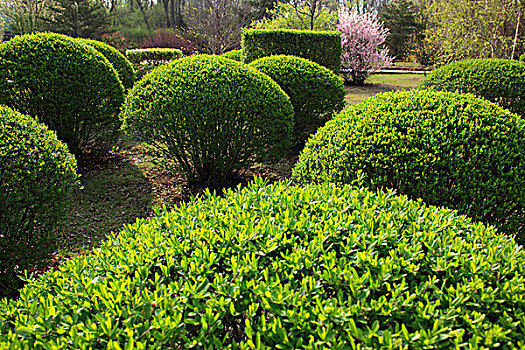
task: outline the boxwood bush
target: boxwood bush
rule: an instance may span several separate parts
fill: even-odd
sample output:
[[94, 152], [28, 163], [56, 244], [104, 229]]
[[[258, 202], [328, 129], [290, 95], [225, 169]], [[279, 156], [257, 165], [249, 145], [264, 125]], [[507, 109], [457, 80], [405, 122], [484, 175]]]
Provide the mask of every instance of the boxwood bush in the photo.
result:
[[233, 50], [226, 52], [222, 54], [223, 57], [237, 61], [242, 62], [242, 50], [240, 49], [236, 50]]
[[120, 80], [124, 88], [128, 89], [132, 88], [135, 79], [134, 75], [135, 75], [132, 64], [130, 62], [123, 54], [113, 47], [103, 42], [95, 40], [83, 39], [78, 39], [83, 43], [91, 46], [104, 55], [112, 65], [117, 72]]
[[25, 268], [35, 269], [41, 267], [55, 250], [57, 228], [55, 224], [58, 218], [65, 212], [70, 195], [77, 184], [76, 165], [75, 159], [69, 152], [65, 144], [57, 140], [56, 134], [30, 117], [0, 105], [0, 280], [0, 297], [12, 295], [23, 284], [16, 274], [22, 274]]
[[146, 49], [137, 49], [127, 50], [126, 53], [127, 58], [132, 62], [136, 73], [136, 80], [141, 79], [145, 75], [160, 65], [165, 64], [173, 60], [178, 59], [183, 57], [183, 53], [180, 49], [168, 48], [150, 48]]
[[121, 124], [118, 115], [124, 99], [124, 90], [115, 70], [107, 59], [95, 49], [64, 35], [47, 33], [18, 36], [0, 45], [0, 102], [38, 119], [57, 132], [58, 138], [67, 143], [71, 152], [78, 153], [83, 148], [96, 143], [100, 144], [113, 139]]
[[96, 348], [259, 349], [266, 348], [297, 349], [402, 348], [464, 349], [491, 348], [513, 349], [525, 346], [525, 251], [511, 239], [481, 224], [476, 224], [450, 210], [431, 207], [388, 192], [357, 190], [348, 186], [322, 185], [295, 186], [281, 182], [267, 187], [259, 180], [246, 189], [226, 192], [223, 197], [209, 195], [182, 205], [149, 221], [142, 220], [114, 235], [92, 254], [79, 256], [33, 281], [22, 290], [19, 300], [0, 302], [0, 343], [13, 347]]
[[525, 62], [525, 54], [522, 54], [519, 58], [520, 61]]
[[525, 127], [525, 123], [522, 118], [497, 105], [469, 94], [425, 91], [412, 91], [381, 94], [352, 107], [329, 122], [308, 141], [293, 171], [294, 178], [304, 182], [319, 182], [330, 181], [338, 183], [355, 184], [362, 183], [372, 188], [388, 187], [414, 198], [422, 198], [426, 203], [454, 208], [471, 217], [494, 225], [509, 234], [517, 234], [520, 241], [525, 243]]
[[241, 43], [243, 58], [243, 62], [248, 63], [263, 57], [275, 55], [292, 55], [308, 59], [321, 65], [331, 70], [336, 74], [339, 74], [341, 63], [341, 36], [340, 32], [332, 31], [317, 31], [297, 30], [281, 29], [273, 30], [249, 29], [243, 31]]
[[494, 59], [470, 59], [451, 63], [435, 70], [431, 73], [420, 83], [420, 87], [430, 89], [457, 92], [472, 93], [478, 96], [499, 104], [503, 107], [522, 116], [525, 116], [525, 75], [525, 65], [514, 60]]
[[137, 83], [128, 96], [123, 114], [126, 128], [136, 139], [154, 146], [160, 154], [177, 163], [178, 167], [193, 185], [217, 187], [227, 185], [242, 170], [255, 161], [275, 160], [280, 158], [289, 146], [293, 124], [293, 108], [288, 97], [274, 81], [254, 68], [219, 56], [196, 55], [177, 60], [158, 68]]
[[296, 56], [289, 56], [279, 55], [277, 56], [263, 57], [249, 64], [271, 77], [285, 92], [290, 97], [294, 110], [294, 131], [296, 142], [302, 143], [314, 132], [328, 120], [345, 107], [345, 93], [343, 83], [336, 74], [316, 63]]

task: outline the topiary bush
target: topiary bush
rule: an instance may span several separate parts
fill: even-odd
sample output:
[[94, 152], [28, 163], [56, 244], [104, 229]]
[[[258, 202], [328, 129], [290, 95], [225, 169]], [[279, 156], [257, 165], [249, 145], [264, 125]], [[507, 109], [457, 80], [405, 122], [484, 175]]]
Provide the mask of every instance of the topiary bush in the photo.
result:
[[51, 253], [55, 252], [57, 228], [55, 225], [57, 221], [66, 210], [69, 197], [77, 185], [76, 164], [75, 158], [70, 154], [65, 144], [57, 140], [56, 134], [43, 125], [31, 118], [0, 104], [0, 280], [0, 297], [12, 296], [23, 283], [18, 279], [17, 274], [22, 274], [25, 268], [37, 269], [41, 267], [49, 258]]
[[243, 62], [248, 63], [263, 57], [275, 55], [292, 55], [308, 59], [321, 65], [331, 70], [338, 75], [341, 67], [341, 33], [334, 31], [316, 31], [300, 30], [278, 29], [273, 30], [253, 29], [249, 29], [242, 32], [241, 47], [242, 45]]
[[81, 43], [86, 44], [94, 48], [101, 53], [106, 57], [118, 74], [118, 76], [122, 84], [125, 89], [129, 89], [133, 87], [134, 80], [135, 80], [133, 67], [126, 57], [115, 48], [103, 42], [95, 40], [82, 39], [78, 39]]
[[525, 251], [511, 239], [481, 224], [476, 224], [450, 210], [431, 207], [394, 194], [327, 185], [295, 186], [280, 182], [267, 187], [259, 181], [243, 190], [227, 191], [223, 197], [208, 194], [150, 220], [142, 220], [111, 237], [90, 255], [80, 255], [33, 281], [23, 289], [19, 300], [0, 302], [0, 343], [9, 348], [148, 348], [253, 349], [257, 348], [306, 349], [409, 349], [464, 349], [493, 348], [512, 349], [524, 347]]
[[420, 84], [420, 88], [456, 92], [473, 93], [473, 94], [499, 104], [503, 107], [522, 116], [525, 116], [525, 76], [525, 65], [517, 61], [500, 59], [471, 59], [451, 63], [435, 70], [427, 76]]
[[226, 52], [222, 54], [223, 57], [237, 61], [242, 62], [242, 50], [240, 49], [236, 50], [233, 50]]
[[72, 153], [79, 153], [82, 148], [114, 140], [121, 123], [118, 116], [124, 97], [124, 90], [115, 70], [106, 58], [96, 50], [64, 35], [47, 33], [18, 36], [0, 45], [0, 102], [38, 119], [57, 132], [58, 138], [67, 143]]
[[345, 107], [345, 93], [343, 83], [334, 73], [314, 62], [294, 56], [279, 55], [261, 58], [249, 64], [255, 68], [271, 77], [284, 91], [290, 98], [294, 109], [294, 132], [296, 142], [302, 143], [314, 132], [328, 120]]
[[127, 50], [126, 53], [127, 58], [131, 61], [134, 67], [136, 75], [136, 80], [140, 79], [145, 75], [157, 67], [161, 65], [183, 57], [182, 51], [178, 49], [166, 48], [151, 48], [149, 49], [137, 49]]
[[525, 242], [525, 129], [524, 120], [497, 105], [471, 95], [443, 92], [420, 91], [381, 94], [351, 108], [330, 121], [308, 141], [293, 171], [293, 177], [302, 182], [331, 182], [351, 184], [362, 183], [372, 188], [394, 188], [412, 198], [422, 198], [426, 203], [453, 208], [477, 220], [492, 224], [509, 234], [516, 234], [521, 242]]
[[123, 114], [126, 129], [138, 140], [154, 146], [158, 153], [177, 163], [178, 168], [193, 185], [219, 187], [228, 184], [239, 172], [255, 161], [275, 160], [281, 157], [289, 145], [293, 123], [293, 109], [288, 97], [274, 81], [254, 68], [219, 56], [196, 55], [174, 61], [153, 71], [136, 84], [128, 96]]

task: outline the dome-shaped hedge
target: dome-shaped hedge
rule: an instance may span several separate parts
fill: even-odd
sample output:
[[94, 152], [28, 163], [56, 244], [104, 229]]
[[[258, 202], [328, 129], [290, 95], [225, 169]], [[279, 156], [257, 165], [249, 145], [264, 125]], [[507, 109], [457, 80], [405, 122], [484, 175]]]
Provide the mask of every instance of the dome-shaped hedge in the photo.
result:
[[233, 50], [226, 52], [222, 54], [223, 57], [237, 61], [242, 62], [242, 50], [240, 49], [236, 50]]
[[96, 40], [82, 39], [78, 39], [83, 43], [88, 45], [94, 48], [98, 51], [103, 54], [106, 59], [111, 63], [113, 67], [117, 72], [120, 80], [122, 84], [125, 89], [132, 89], [135, 78], [135, 75], [132, 64], [130, 62], [123, 54], [113, 47], [105, 43]]
[[296, 141], [300, 143], [305, 141], [310, 134], [314, 132], [328, 120], [345, 107], [345, 93], [342, 81], [330, 70], [316, 63], [303, 58], [294, 56], [276, 55], [278, 56], [263, 57], [249, 64], [271, 77], [289, 96], [294, 108], [294, 132]]
[[470, 93], [496, 103], [509, 110], [525, 117], [525, 65], [517, 61], [500, 59], [470, 59], [451, 63], [435, 70], [431, 73], [420, 83], [420, 87], [443, 91]]
[[223, 197], [211, 196], [182, 205], [150, 221], [142, 220], [111, 237], [90, 255], [81, 255], [39, 278], [23, 289], [19, 301], [0, 302], [0, 347], [31, 348], [38, 343], [43, 348], [112, 348], [285, 349], [380, 349], [519, 348], [525, 346], [525, 276], [525, 251], [510, 239], [481, 224], [476, 224], [450, 210], [431, 207], [393, 194], [326, 185], [294, 186], [280, 182], [265, 188], [260, 181], [244, 190], [228, 191]]
[[58, 138], [67, 143], [72, 152], [77, 153], [83, 148], [93, 143], [105, 141], [111, 138], [119, 128], [121, 123], [118, 116], [124, 97], [124, 90], [115, 70], [106, 58], [96, 50], [64, 35], [45, 33], [18, 36], [0, 45], [0, 102], [38, 119], [57, 132]]
[[21, 282], [15, 275], [23, 273], [24, 269], [39, 267], [55, 250], [57, 227], [54, 226], [58, 218], [64, 213], [66, 205], [72, 191], [77, 186], [76, 163], [75, 158], [69, 153], [66, 145], [57, 140], [55, 133], [33, 119], [0, 104], [0, 297], [7, 296], [21, 286]]
[[191, 183], [212, 187], [226, 185], [235, 174], [257, 160], [278, 159], [288, 148], [293, 122], [293, 109], [289, 99], [274, 81], [252, 67], [218, 56], [196, 55], [177, 60], [158, 68], [137, 83], [128, 96], [123, 114], [127, 129], [139, 140], [155, 146], [160, 153], [178, 163], [179, 168], [188, 178]]
[[304, 182], [330, 182], [356, 184], [360, 175], [365, 186], [394, 188], [413, 198], [422, 198], [426, 203], [453, 208], [475, 219], [494, 224], [508, 234], [518, 234], [520, 241], [525, 239], [525, 123], [520, 117], [505, 110], [497, 105], [471, 95], [443, 92], [412, 91], [381, 94], [352, 107], [329, 122], [308, 141], [293, 172], [295, 178]]

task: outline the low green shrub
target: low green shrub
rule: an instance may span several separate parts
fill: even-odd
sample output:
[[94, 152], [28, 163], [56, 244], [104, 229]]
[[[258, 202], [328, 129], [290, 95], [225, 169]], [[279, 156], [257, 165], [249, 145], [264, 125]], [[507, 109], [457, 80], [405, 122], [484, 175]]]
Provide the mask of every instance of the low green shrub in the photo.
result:
[[421, 88], [445, 91], [471, 93], [478, 96], [499, 104], [503, 107], [508, 109], [512, 112], [525, 116], [525, 73], [525, 65], [517, 61], [500, 59], [471, 59], [451, 63], [435, 70], [424, 79], [420, 84]]
[[237, 61], [242, 62], [242, 50], [240, 49], [236, 50], [233, 50], [226, 52], [222, 54], [223, 57]]
[[520, 56], [519, 59], [520, 61], [525, 62], [525, 54], [524, 54]]
[[178, 169], [195, 185], [218, 187], [228, 184], [236, 174], [255, 161], [274, 160], [279, 159], [289, 146], [293, 123], [293, 108], [288, 97], [274, 81], [254, 68], [219, 56], [196, 55], [177, 60], [158, 68], [137, 83], [128, 96], [123, 114], [126, 129], [138, 140], [154, 146], [160, 154], [177, 163]]
[[129, 89], [133, 87], [134, 80], [135, 80], [133, 67], [126, 57], [115, 48], [103, 42], [95, 40], [82, 39], [78, 39], [83, 43], [91, 46], [104, 55], [112, 65], [117, 72], [120, 80], [125, 89]]
[[9, 106], [38, 119], [57, 132], [58, 138], [68, 144], [70, 151], [77, 154], [83, 148], [95, 144], [101, 144], [114, 139], [121, 124], [118, 115], [124, 99], [124, 90], [115, 70], [107, 59], [95, 49], [80, 43], [74, 39], [60, 34], [41, 33], [28, 35], [18, 36], [7, 42], [0, 44], [0, 103]]
[[409, 349], [493, 348], [512, 349], [524, 347], [525, 322], [525, 251], [510, 239], [481, 224], [476, 224], [450, 210], [431, 207], [388, 192], [373, 192], [332, 185], [312, 185], [300, 187], [280, 182], [267, 187], [259, 181], [245, 189], [226, 192], [223, 197], [208, 194], [150, 220], [142, 220], [114, 235], [91, 254], [78, 256], [31, 282], [16, 301], [0, 301], [0, 345], [13, 348], [157, 348], [242, 349], [269, 348], [292, 349]]
[[76, 165], [75, 159], [69, 152], [65, 144], [57, 140], [56, 134], [43, 125], [31, 118], [0, 104], [0, 287], [0, 297], [11, 296], [23, 283], [17, 276], [27, 268], [34, 269], [41, 268], [55, 251], [57, 227], [55, 225], [57, 221], [65, 212], [70, 195], [77, 184]]
[[315, 31], [297, 30], [279, 29], [273, 30], [249, 29], [242, 32], [242, 45], [243, 62], [248, 63], [263, 57], [275, 55], [292, 55], [308, 59], [321, 65], [331, 70], [336, 74], [339, 74], [341, 63], [341, 36], [340, 32], [332, 31]]
[[305, 141], [310, 134], [314, 132], [328, 120], [345, 107], [345, 93], [343, 83], [334, 73], [314, 62], [299, 57], [281, 55], [277, 56], [264, 57], [249, 64], [272, 78], [284, 91], [290, 97], [294, 110], [294, 132], [296, 142], [301, 143]]
[[166, 48], [149, 48], [147, 49], [134, 49], [126, 51], [126, 55], [134, 67], [136, 75], [136, 80], [141, 79], [145, 75], [157, 67], [161, 65], [183, 57], [183, 53], [180, 49]]
[[381, 94], [352, 107], [330, 121], [308, 141], [293, 171], [294, 178], [302, 182], [332, 182], [350, 184], [362, 183], [372, 188], [394, 188], [412, 198], [422, 198], [426, 203], [453, 208], [477, 220], [492, 224], [509, 234], [516, 234], [520, 242], [525, 242], [525, 131], [525, 123], [522, 118], [488, 101], [465, 94], [425, 91], [412, 91]]

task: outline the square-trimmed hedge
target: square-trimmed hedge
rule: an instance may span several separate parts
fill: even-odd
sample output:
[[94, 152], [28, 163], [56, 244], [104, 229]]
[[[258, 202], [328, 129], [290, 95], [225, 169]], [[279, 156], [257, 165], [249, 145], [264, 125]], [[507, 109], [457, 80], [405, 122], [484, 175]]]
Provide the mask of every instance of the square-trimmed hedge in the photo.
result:
[[274, 55], [291, 55], [305, 58], [324, 66], [333, 71], [334, 73], [339, 74], [341, 62], [341, 39], [340, 32], [332, 31], [284, 30], [286, 29], [269, 30], [249, 29], [242, 32], [242, 55], [244, 63], [249, 63], [259, 58]]

